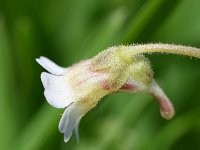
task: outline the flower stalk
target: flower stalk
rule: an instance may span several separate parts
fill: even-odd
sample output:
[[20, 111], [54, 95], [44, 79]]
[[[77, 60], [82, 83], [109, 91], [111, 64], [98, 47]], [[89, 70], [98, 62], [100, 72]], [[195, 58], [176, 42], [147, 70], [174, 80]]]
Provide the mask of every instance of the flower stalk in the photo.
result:
[[198, 48], [193, 47], [189, 46], [185, 46], [172, 44], [165, 44], [161, 43], [153, 44], [149, 43], [151, 44], [141, 44], [137, 45], [123, 46], [122, 44], [122, 47], [127, 49], [128, 50], [130, 54], [136, 54], [153, 53], [158, 53], [175, 54], [182, 55], [191, 57], [200, 58], [200, 49]]

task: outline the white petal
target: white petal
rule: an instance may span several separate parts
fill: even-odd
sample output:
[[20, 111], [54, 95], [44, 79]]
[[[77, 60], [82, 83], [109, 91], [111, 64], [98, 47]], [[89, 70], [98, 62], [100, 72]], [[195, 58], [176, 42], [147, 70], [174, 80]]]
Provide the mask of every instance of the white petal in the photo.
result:
[[67, 142], [70, 138], [72, 136], [73, 130], [75, 133], [77, 142], [79, 141], [79, 137], [78, 132], [79, 123], [84, 114], [87, 112], [85, 108], [84, 107], [74, 103], [72, 104], [68, 107], [66, 109], [62, 116], [61, 120], [60, 118], [59, 127], [59, 131], [62, 133], [64, 133], [64, 142]]
[[37, 62], [44, 68], [51, 73], [57, 75], [61, 75], [66, 72], [67, 69], [59, 66], [47, 58], [42, 56], [41, 57], [36, 59]]
[[79, 124], [82, 117], [82, 116], [78, 118], [75, 125], [74, 131], [76, 139], [76, 142], [79, 143]]
[[63, 76], [58, 76], [43, 72], [41, 75], [41, 79], [44, 87], [45, 89], [44, 94], [48, 103], [53, 106], [57, 108], [64, 108], [66, 107], [73, 102], [73, 98], [72, 93], [70, 88], [66, 82]]

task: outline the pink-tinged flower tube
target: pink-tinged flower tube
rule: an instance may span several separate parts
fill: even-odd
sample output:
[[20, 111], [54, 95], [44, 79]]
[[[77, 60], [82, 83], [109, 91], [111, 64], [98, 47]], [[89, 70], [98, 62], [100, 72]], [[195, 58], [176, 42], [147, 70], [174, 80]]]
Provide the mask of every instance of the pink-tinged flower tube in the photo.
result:
[[155, 52], [170, 53], [190, 56], [200, 58], [200, 50], [196, 48], [177, 45], [163, 44], [145, 44], [143, 45], [117, 46], [106, 49], [93, 58], [80, 62], [67, 68], [64, 68], [59, 66], [47, 58], [43, 57], [36, 59], [39, 64], [46, 69], [50, 73], [42, 72], [41, 77], [42, 83], [45, 89], [44, 94], [48, 103], [54, 107], [59, 108], [66, 108], [59, 122], [59, 131], [64, 134], [64, 141], [67, 142], [72, 135], [74, 130], [77, 141], [79, 140], [78, 131], [79, 122], [86, 113], [96, 106], [99, 101], [106, 95], [116, 92], [145, 92], [155, 97], [160, 107], [161, 116], [166, 119], [170, 119], [174, 116], [175, 112], [173, 105], [154, 79], [153, 78], [153, 72], [149, 60], [142, 53], [151, 53]]

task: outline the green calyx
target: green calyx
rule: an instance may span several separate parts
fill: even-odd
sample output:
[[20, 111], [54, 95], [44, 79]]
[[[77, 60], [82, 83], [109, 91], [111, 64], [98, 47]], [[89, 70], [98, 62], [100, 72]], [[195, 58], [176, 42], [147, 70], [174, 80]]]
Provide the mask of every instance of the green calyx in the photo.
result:
[[143, 57], [145, 56], [141, 54], [130, 54], [130, 50], [125, 48], [124, 46], [120, 46], [118, 47], [113, 47], [106, 50], [98, 54], [92, 61], [92, 70], [95, 71], [101, 71], [103, 70], [109, 73], [108, 80], [109, 86], [111, 90], [117, 90], [122, 87], [123, 84], [130, 78], [144, 85], [150, 84], [153, 78], [153, 71], [152, 71], [150, 63], [147, 58]]

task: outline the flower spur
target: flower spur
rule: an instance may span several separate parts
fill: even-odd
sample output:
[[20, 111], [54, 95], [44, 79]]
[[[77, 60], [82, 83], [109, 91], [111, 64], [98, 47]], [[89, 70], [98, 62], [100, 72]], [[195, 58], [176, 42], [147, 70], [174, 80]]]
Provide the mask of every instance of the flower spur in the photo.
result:
[[145, 92], [155, 97], [160, 107], [161, 116], [166, 119], [170, 119], [174, 116], [175, 112], [173, 105], [154, 79], [153, 78], [153, 72], [149, 60], [142, 54], [147, 53], [152, 53], [156, 52], [177, 54], [200, 58], [200, 49], [196, 48], [169, 44], [143, 44], [145, 45], [116, 46], [108, 48], [93, 58], [86, 60], [66, 68], [60, 67], [50, 60], [44, 57], [41, 57], [35, 60], [50, 73], [42, 72], [41, 77], [42, 83], [45, 89], [44, 94], [48, 103], [57, 108], [66, 108], [59, 122], [59, 131], [64, 134], [64, 141], [66, 142], [70, 139], [74, 130], [77, 141], [79, 140], [78, 129], [79, 123], [82, 117], [89, 111], [96, 106], [103, 96], [119, 91], [122, 92]]

